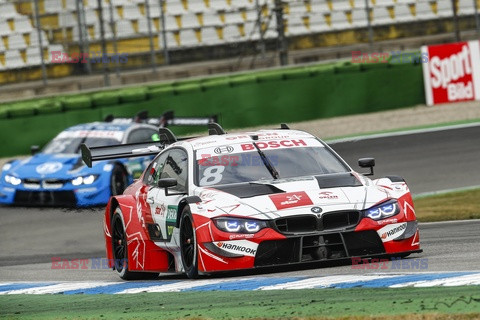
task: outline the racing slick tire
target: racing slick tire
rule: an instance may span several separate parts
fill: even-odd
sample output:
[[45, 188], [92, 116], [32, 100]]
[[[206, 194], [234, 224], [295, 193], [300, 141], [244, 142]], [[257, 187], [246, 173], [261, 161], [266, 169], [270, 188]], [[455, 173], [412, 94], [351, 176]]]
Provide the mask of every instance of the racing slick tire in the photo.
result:
[[189, 279], [193, 279], [198, 278], [198, 253], [195, 230], [193, 222], [193, 218], [189, 208], [187, 205], [182, 212], [180, 223], [180, 245], [182, 262], [184, 269], [185, 273]]
[[128, 259], [128, 246], [127, 237], [123, 220], [122, 215], [119, 208], [117, 208], [114, 213], [111, 220], [111, 229], [112, 249], [112, 253], [114, 261], [114, 269], [122, 280], [137, 280], [154, 279], [158, 277], [160, 273], [144, 272], [133, 272], [128, 270], [128, 266], [130, 265], [130, 261]]
[[123, 193], [127, 186], [127, 174], [124, 168], [116, 163], [112, 171], [110, 184], [111, 188], [111, 194], [112, 196], [119, 195], [123, 194]]

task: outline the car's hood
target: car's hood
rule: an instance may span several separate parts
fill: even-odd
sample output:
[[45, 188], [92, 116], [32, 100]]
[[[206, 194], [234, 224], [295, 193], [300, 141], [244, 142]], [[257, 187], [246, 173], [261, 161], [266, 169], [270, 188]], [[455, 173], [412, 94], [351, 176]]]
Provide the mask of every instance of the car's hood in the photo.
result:
[[46, 178], [64, 178], [78, 175], [85, 167], [81, 160], [80, 156], [76, 154], [46, 154], [40, 153], [28, 158], [12, 163], [12, 167], [8, 170], [8, 174], [12, 174], [19, 178], [25, 179]]
[[246, 216], [261, 219], [273, 219], [286, 216], [302, 214], [313, 214], [320, 211], [324, 213], [332, 211], [347, 210], [363, 210], [389, 198], [388, 191], [373, 184], [371, 180], [350, 173], [346, 174], [320, 176], [307, 178], [278, 180], [273, 183], [238, 184], [225, 186], [217, 186], [198, 188], [195, 193], [203, 200], [201, 205], [202, 213], [210, 217], [225, 215]]

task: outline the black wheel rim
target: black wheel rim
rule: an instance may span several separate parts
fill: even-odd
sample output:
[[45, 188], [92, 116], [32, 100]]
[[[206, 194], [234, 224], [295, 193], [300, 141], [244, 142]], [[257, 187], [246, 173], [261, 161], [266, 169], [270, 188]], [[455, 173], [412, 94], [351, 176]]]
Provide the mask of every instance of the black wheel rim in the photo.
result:
[[119, 272], [123, 271], [124, 262], [127, 257], [126, 252], [127, 254], [127, 247], [126, 236], [121, 219], [117, 217], [114, 218], [112, 232], [113, 256], [116, 270]]
[[193, 266], [195, 255], [195, 241], [192, 224], [191, 220], [189, 216], [185, 215], [182, 219], [183, 219], [182, 223], [181, 236], [180, 235], [181, 241], [181, 250], [185, 269], [189, 269]]
[[114, 172], [112, 184], [113, 186], [112, 190], [113, 195], [118, 195], [124, 192], [126, 182], [125, 181], [125, 175], [123, 171], [121, 170], [117, 170]]

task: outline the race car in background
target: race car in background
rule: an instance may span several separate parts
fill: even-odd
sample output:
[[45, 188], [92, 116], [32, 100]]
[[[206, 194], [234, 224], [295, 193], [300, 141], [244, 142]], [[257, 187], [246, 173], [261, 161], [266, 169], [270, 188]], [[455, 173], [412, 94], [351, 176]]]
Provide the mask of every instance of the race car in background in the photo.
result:
[[415, 211], [409, 188], [402, 178], [393, 176], [372, 180], [366, 175], [373, 175], [374, 158], [359, 159], [359, 167], [370, 168], [367, 174], [356, 173], [326, 143], [303, 131], [291, 130], [282, 123], [282, 129], [228, 134], [215, 122], [209, 125], [209, 136], [178, 140], [168, 128], [159, 128], [160, 142], [107, 147], [82, 146], [82, 157], [87, 165], [108, 158], [156, 155], [141, 177], [126, 189], [123, 195], [117, 195], [111, 198], [105, 210], [104, 225], [106, 253], [113, 269], [124, 279], [150, 278], [166, 272], [184, 273], [190, 278], [196, 278], [200, 274], [338, 259], [389, 256], [403, 257], [413, 253], [421, 252]]
[[81, 207], [107, 204], [109, 196], [122, 194], [125, 188], [141, 175], [145, 167], [149, 164], [153, 157], [149, 156], [129, 160], [125, 159], [106, 160], [95, 164], [91, 169], [85, 166], [80, 156], [80, 145], [84, 143], [93, 146], [159, 141], [158, 128], [170, 125], [198, 125], [205, 126], [210, 122], [217, 120], [215, 116], [202, 118], [186, 117], [175, 117], [172, 111], [164, 113], [160, 118], [149, 118], [146, 111], [138, 113], [134, 118], [116, 118], [110, 114], [103, 121], [76, 125], [66, 129], [60, 133], [39, 152], [37, 147], [32, 147], [32, 156], [22, 160], [12, 160], [3, 166], [0, 176], [0, 204], [71, 206]]

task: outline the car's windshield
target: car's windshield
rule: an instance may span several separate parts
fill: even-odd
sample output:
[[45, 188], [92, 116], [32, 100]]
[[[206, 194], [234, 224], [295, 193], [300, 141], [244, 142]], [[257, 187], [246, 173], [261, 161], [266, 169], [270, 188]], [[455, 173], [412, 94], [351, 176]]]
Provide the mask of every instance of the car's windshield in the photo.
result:
[[[296, 145], [294, 140], [259, 142], [255, 143], [262, 152], [260, 154], [253, 144], [243, 144], [201, 149], [196, 152], [197, 178], [196, 185], [205, 186], [275, 179], [277, 174], [280, 179], [287, 178], [348, 172], [349, 168], [344, 163], [319, 141], [315, 139], [304, 139]], [[264, 163], [263, 155], [267, 158], [268, 163]], [[275, 170], [268, 169], [269, 164]]]
[[[51, 141], [43, 148], [43, 152], [48, 154], [67, 153], [71, 153], [71, 154], [80, 152], [80, 145], [84, 142], [88, 147], [105, 146], [120, 144], [122, 142], [116, 136], [110, 137], [106, 136], [102, 136], [104, 131], [100, 131], [64, 131]], [[118, 132], [122, 135], [124, 133]]]

